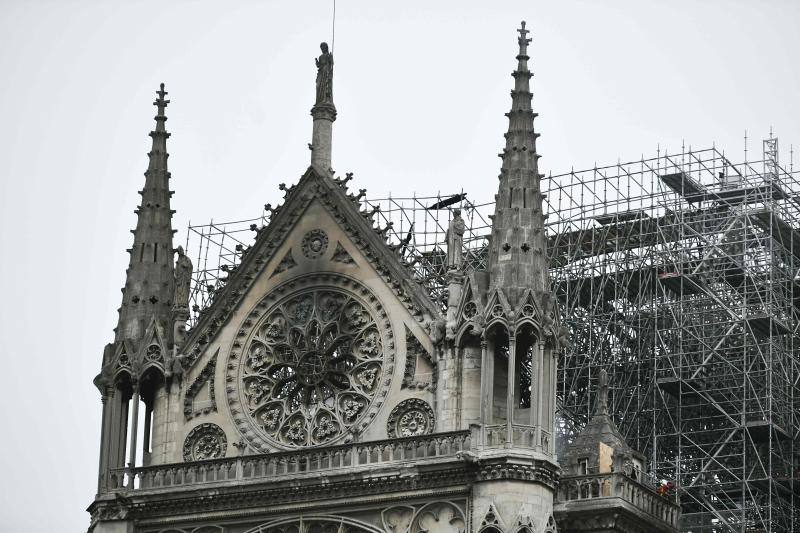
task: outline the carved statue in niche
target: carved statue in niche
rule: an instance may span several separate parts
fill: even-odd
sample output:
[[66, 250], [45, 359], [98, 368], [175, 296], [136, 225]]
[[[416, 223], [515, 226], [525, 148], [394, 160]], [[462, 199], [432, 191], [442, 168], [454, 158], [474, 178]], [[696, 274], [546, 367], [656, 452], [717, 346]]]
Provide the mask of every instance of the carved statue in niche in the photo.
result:
[[447, 243], [447, 265], [448, 269], [457, 269], [461, 266], [463, 259], [462, 253], [463, 241], [463, 236], [465, 232], [466, 226], [461, 214], [461, 209], [453, 209], [453, 218], [450, 223], [448, 228], [446, 237]]
[[175, 308], [188, 308], [190, 293], [191, 278], [193, 267], [191, 260], [185, 254], [181, 245], [176, 250], [178, 257], [175, 264], [175, 288], [173, 304]]
[[332, 103], [332, 87], [333, 65], [333, 55], [329, 52], [327, 43], [323, 42], [320, 46], [322, 53], [315, 61], [317, 67], [316, 90], [316, 104]]

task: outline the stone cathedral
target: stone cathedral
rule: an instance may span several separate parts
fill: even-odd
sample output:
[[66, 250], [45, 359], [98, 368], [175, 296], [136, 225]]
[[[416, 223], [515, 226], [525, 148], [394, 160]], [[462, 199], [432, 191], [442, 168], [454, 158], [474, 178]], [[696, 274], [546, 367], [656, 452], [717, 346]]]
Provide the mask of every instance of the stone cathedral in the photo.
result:
[[192, 263], [181, 247], [174, 248], [165, 113], [169, 100], [162, 84], [154, 104], [157, 109], [149, 157], [115, 336], [103, 351], [101, 371], [94, 381], [102, 397], [102, 421], [97, 494], [88, 509], [93, 533], [437, 533], [676, 532], [678, 506], [643, 481], [646, 459], [628, 447], [607, 412], [605, 379], [601, 379], [593, 419], [558, 458], [556, 454], [556, 353], [571, 339], [559, 323], [558, 306], [550, 292], [530, 78], [527, 32], [524, 21], [518, 35], [517, 61], [486, 271], [466, 271], [462, 254], [464, 221], [454, 208], [446, 238], [448, 291], [446, 310], [415, 279], [411, 269], [362, 203], [363, 194], [348, 193], [349, 176], [338, 178], [331, 167], [332, 126], [338, 115], [333, 100], [333, 57], [324, 42], [318, 57], [310, 165], [293, 186], [282, 186], [286, 200], [276, 208], [224, 286], [188, 329]]

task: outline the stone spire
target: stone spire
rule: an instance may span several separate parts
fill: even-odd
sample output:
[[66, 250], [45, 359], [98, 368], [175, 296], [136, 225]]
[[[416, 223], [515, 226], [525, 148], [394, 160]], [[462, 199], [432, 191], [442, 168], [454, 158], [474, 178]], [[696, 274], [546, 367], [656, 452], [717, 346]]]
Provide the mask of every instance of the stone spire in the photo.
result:
[[337, 114], [332, 95], [333, 61], [333, 56], [328, 50], [328, 44], [323, 42], [320, 46], [322, 54], [316, 60], [317, 71], [316, 84], [316, 99], [311, 111], [313, 119], [313, 127], [311, 149], [311, 164], [324, 176], [331, 174], [332, 140], [332, 124], [335, 120]]
[[136, 211], [137, 219], [133, 245], [129, 251], [130, 257], [125, 286], [122, 290], [123, 296], [116, 333], [116, 341], [128, 340], [137, 341], [141, 339], [153, 317], [166, 335], [171, 335], [171, 313], [174, 288], [172, 236], [174, 232], [171, 225], [172, 211], [170, 207], [171, 192], [169, 188], [168, 156], [166, 142], [170, 135], [165, 128], [166, 117], [164, 111], [170, 101], [165, 99], [167, 93], [162, 82], [154, 104], [157, 108], [155, 131], [150, 132], [152, 143], [144, 187], [140, 192], [141, 202]]
[[509, 118], [509, 127], [505, 135], [506, 145], [501, 154], [502, 162], [493, 225], [489, 261], [491, 288], [501, 288], [513, 308], [519, 308], [521, 295], [529, 287], [538, 295], [549, 289], [542, 207], [543, 196], [540, 191], [540, 180], [542, 176], [538, 173], [538, 159], [533, 121], [536, 116], [531, 107], [530, 79], [532, 75], [528, 68], [527, 48], [530, 41], [524, 20], [519, 31], [519, 48], [517, 68], [512, 74], [516, 84], [511, 92], [512, 102], [511, 111], [505, 115]]

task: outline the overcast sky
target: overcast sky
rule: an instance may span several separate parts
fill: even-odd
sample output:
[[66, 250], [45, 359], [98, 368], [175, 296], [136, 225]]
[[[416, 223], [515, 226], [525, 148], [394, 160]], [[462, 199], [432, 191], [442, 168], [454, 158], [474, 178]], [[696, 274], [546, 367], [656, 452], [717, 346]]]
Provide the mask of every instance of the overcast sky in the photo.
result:
[[[143, 185], [155, 109], [152, 105], [159, 82], [165, 82], [172, 102], [167, 110], [175, 228], [183, 243], [188, 221], [228, 220], [259, 215], [262, 204], [279, 200], [278, 182], [295, 182], [308, 165], [316, 58], [320, 41], [331, 41], [332, 2], [204, 1], [142, 2], [1, 0], [0, 5], [0, 255], [0, 343], [1, 349], [0, 530], [24, 532], [85, 531], [96, 484], [101, 403], [91, 381], [98, 371], [104, 344], [112, 340], [139, 190]], [[516, 53], [516, 29], [523, 18], [533, 32], [530, 53], [542, 170], [555, 172], [655, 154], [656, 148], [709, 147], [714, 142], [734, 160], [742, 159], [745, 129], [757, 154], [772, 125], [782, 144], [782, 161], [788, 163], [790, 143], [800, 146], [800, 31], [800, 1], [777, 1], [437, 1], [378, 2], [339, 0], [336, 13], [334, 97], [339, 113], [334, 129], [333, 168], [355, 174], [355, 187], [368, 188], [370, 197], [467, 190], [473, 200], [489, 199], [495, 191]]]

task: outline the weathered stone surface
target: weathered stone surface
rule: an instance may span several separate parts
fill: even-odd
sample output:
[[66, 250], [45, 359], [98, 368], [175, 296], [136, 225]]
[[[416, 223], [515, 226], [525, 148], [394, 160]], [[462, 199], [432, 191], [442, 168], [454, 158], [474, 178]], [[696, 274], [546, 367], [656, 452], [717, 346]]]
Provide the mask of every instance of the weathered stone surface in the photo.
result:
[[[386, 244], [386, 228], [375, 228], [373, 217], [346, 188], [353, 175], [338, 179], [331, 169], [332, 123], [337, 117], [332, 95], [333, 58], [323, 43], [317, 66], [310, 167], [294, 186], [282, 185], [284, 205], [269, 209], [271, 217], [189, 333], [184, 331], [191, 265], [181, 248], [174, 271], [166, 164], [165, 91], [159, 91], [157, 123], [116, 339], [104, 351], [102, 372], [96, 381], [103, 394], [103, 423], [98, 494], [89, 508], [93, 532], [205, 533], [352, 532], [417, 533], [508, 532], [555, 533], [557, 518], [567, 528], [594, 522], [574, 517], [631, 510], [615, 523], [642, 524], [675, 511], [641, 482], [617, 472], [619, 457], [637, 457], [603, 419], [587, 430], [602, 442], [577, 441], [577, 455], [596, 450], [596, 463], [608, 466], [607, 478], [591, 481], [567, 472], [562, 501], [554, 502], [560, 471], [555, 455], [555, 382], [558, 324], [543, 260], [544, 242], [527, 60], [528, 32], [522, 24], [503, 161], [488, 272], [462, 272], [463, 223], [456, 215], [447, 234], [449, 295], [445, 312], [417, 282], [394, 248]], [[143, 442], [137, 442], [139, 407], [144, 411]], [[140, 445], [144, 465], [134, 464]], [[577, 498], [586, 489], [597, 498]]]

